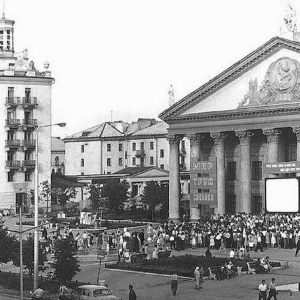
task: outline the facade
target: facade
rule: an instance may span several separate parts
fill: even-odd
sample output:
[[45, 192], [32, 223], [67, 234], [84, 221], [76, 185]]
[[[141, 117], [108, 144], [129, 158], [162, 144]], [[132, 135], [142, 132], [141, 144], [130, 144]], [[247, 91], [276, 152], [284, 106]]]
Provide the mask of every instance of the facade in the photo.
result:
[[[30, 204], [27, 200], [27, 196], [30, 190], [34, 188], [34, 172], [36, 165], [35, 157], [36, 137], [36, 130], [39, 126], [51, 124], [51, 87], [54, 81], [48, 69], [49, 63], [44, 64], [45, 70], [42, 72], [37, 71], [34, 65], [33, 61], [29, 61], [27, 49], [21, 54], [15, 57], [14, 44], [14, 21], [9, 20], [4, 17], [0, 20], [0, 98], [2, 104], [0, 110], [3, 122], [0, 128], [0, 150], [0, 169], [2, 173], [0, 185], [0, 209], [11, 209], [16, 212], [16, 204], [23, 199], [23, 204]], [[46, 180], [50, 181], [51, 135], [50, 127], [39, 130], [39, 178], [40, 182]]]
[[[275, 37], [247, 56], [160, 114], [160, 118], [169, 124], [168, 137], [170, 148], [170, 207], [169, 215], [171, 220], [179, 221], [179, 196], [180, 192], [179, 175], [180, 170], [179, 163], [180, 153], [179, 144], [183, 137], [188, 138], [190, 142], [190, 158], [192, 168], [204, 166], [216, 166], [216, 172], [206, 172], [198, 173], [198, 177], [203, 179], [195, 181], [195, 189], [191, 194], [191, 220], [197, 220], [202, 215], [231, 213], [240, 212], [255, 213], [264, 212], [265, 190], [264, 178], [269, 177], [296, 177], [299, 173], [277, 174], [263, 174], [265, 163], [300, 161], [300, 59], [300, 42], [296, 40], [291, 40]], [[204, 179], [212, 177], [211, 187], [203, 185]]]
[[104, 174], [109, 175], [128, 167], [157, 167], [163, 169], [169, 169], [169, 150], [168, 143], [166, 139], [167, 131], [167, 124], [161, 121], [157, 122], [153, 119], [139, 119], [138, 121], [130, 124], [121, 121], [117, 122], [106, 122], [63, 139], [65, 146], [65, 174], [73, 176], [95, 175]]
[[57, 173], [62, 174], [64, 174], [64, 170], [65, 168], [64, 164], [65, 160], [65, 147], [64, 142], [59, 138], [61, 137], [52, 137], [51, 140], [51, 173], [53, 174]]

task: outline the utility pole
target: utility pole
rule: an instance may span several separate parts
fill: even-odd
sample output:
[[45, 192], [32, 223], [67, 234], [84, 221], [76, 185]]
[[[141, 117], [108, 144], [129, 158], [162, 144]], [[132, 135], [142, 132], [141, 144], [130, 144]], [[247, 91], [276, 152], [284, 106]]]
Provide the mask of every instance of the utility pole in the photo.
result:
[[20, 201], [18, 208], [19, 206], [19, 233], [20, 251], [20, 300], [23, 300], [23, 247], [22, 238], [23, 240], [22, 233], [22, 216], [23, 198], [21, 198], [21, 203]]

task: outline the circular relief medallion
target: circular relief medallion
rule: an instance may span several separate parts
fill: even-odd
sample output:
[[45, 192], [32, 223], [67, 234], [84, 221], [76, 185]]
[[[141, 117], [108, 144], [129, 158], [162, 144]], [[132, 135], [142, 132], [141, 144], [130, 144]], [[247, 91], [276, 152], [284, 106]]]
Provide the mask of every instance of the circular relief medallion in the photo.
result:
[[290, 59], [288, 58], [282, 58], [275, 62], [270, 71], [270, 83], [273, 90], [278, 93], [288, 93], [292, 91], [296, 83], [297, 79], [297, 68], [296, 64]]

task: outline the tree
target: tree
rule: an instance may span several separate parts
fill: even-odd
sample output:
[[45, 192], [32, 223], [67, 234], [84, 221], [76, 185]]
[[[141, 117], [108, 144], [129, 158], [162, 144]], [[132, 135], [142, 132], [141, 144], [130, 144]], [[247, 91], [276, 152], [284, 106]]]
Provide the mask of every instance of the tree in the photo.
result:
[[129, 184], [126, 180], [120, 181], [117, 179], [109, 179], [106, 184], [104, 184], [102, 191], [102, 196], [103, 198], [107, 198], [107, 208], [116, 212], [120, 212], [123, 208], [124, 206], [124, 202], [128, 199], [129, 195]]
[[60, 187], [56, 188], [52, 187], [52, 192], [51, 194], [55, 201], [63, 207], [61, 208], [65, 208], [67, 203], [76, 197], [77, 192], [75, 188], [76, 187], [69, 187], [63, 188], [65, 187]]
[[85, 194], [88, 195], [88, 199], [91, 200], [92, 204], [92, 208], [93, 210], [97, 210], [101, 208], [106, 208], [106, 201], [101, 198], [101, 188], [99, 184], [91, 184], [87, 186], [85, 190]]
[[47, 204], [47, 215], [48, 217], [49, 209], [49, 200], [51, 200], [51, 185], [48, 181], [48, 180], [44, 181], [40, 184], [41, 191], [41, 195], [45, 198], [46, 198]]
[[67, 237], [66, 239], [60, 239], [56, 240], [54, 247], [54, 258], [55, 262], [53, 263], [54, 273], [54, 278], [58, 279], [59, 282], [62, 283], [70, 282], [75, 275], [80, 271], [79, 264], [76, 254], [75, 244], [72, 238]]
[[[22, 249], [23, 247], [23, 262], [24, 268], [28, 270], [29, 275], [31, 276], [33, 275], [34, 267], [34, 238], [29, 236], [27, 240], [23, 240]], [[46, 268], [45, 263], [47, 260], [46, 254], [44, 250], [40, 248], [39, 249], [38, 262], [40, 271], [41, 270], [45, 270]], [[18, 245], [18, 249], [15, 256], [13, 260], [13, 264], [16, 266], [20, 266], [20, 255], [19, 242]]]
[[161, 188], [159, 184], [156, 182], [152, 181], [147, 183], [142, 193], [141, 199], [142, 199], [143, 204], [147, 206], [148, 210], [151, 212], [152, 216], [152, 220], [153, 220], [155, 211], [160, 204], [161, 206], [162, 201], [161, 200]]
[[16, 253], [18, 248], [18, 244], [19, 244], [15, 237], [16, 236], [11, 236], [7, 233], [6, 229], [5, 231], [1, 226], [0, 231], [0, 264], [7, 263], [15, 258], [17, 254]]

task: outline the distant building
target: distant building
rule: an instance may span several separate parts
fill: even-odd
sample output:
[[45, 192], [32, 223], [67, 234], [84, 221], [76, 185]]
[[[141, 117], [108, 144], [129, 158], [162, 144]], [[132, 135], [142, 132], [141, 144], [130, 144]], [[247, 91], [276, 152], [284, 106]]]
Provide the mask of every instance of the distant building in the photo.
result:
[[74, 176], [95, 175], [104, 174], [109, 175], [128, 167], [147, 167], [151, 166], [165, 169], [169, 169], [169, 148], [166, 138], [168, 125], [162, 121], [158, 122], [153, 119], [138, 119], [138, 121], [129, 124], [121, 121], [115, 122], [106, 122], [63, 139], [65, 146], [65, 174]]
[[65, 146], [64, 142], [59, 138], [61, 137], [52, 137], [51, 140], [52, 141], [51, 146], [51, 168], [52, 172], [50, 173], [55, 174], [55, 173], [64, 174], [65, 172], [65, 164], [64, 166], [65, 158]]
[[[27, 49], [15, 56], [14, 41], [14, 21], [6, 19], [4, 16], [0, 21], [0, 97], [1, 101], [0, 112], [3, 119], [3, 123], [0, 129], [0, 168], [1, 172], [0, 193], [0, 209], [10, 209], [15, 212], [16, 206], [22, 203], [26, 206], [25, 211], [31, 204], [27, 197], [29, 193], [34, 187], [34, 171], [36, 167], [35, 155], [36, 137], [35, 131], [38, 126], [51, 124], [51, 87], [54, 81], [49, 70], [49, 64], [45, 62], [43, 71], [38, 71], [33, 62], [29, 60]], [[39, 130], [39, 181], [41, 182], [46, 180], [50, 181], [51, 173], [50, 159], [51, 157], [51, 133], [50, 126]]]

